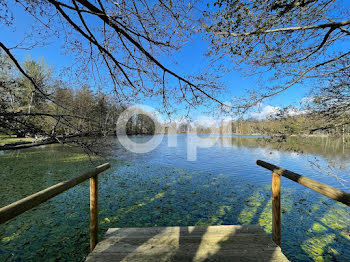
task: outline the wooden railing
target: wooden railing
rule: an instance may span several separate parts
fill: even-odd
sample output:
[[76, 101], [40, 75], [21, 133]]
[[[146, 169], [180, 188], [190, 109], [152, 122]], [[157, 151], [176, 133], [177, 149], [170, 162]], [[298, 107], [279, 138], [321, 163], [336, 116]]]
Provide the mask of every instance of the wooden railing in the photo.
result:
[[283, 176], [293, 181], [311, 189], [348, 206], [350, 206], [350, 194], [325, 184], [290, 171], [266, 162], [261, 160], [257, 160], [257, 165], [261, 166], [271, 171], [272, 171], [272, 237], [275, 243], [280, 246], [281, 244], [281, 222], [280, 185], [280, 177]]
[[[64, 181], [29, 196], [4, 207], [0, 208], [0, 224], [4, 223], [32, 208], [48, 200], [89, 179], [90, 179], [90, 250], [92, 251], [96, 246], [98, 239], [98, 174], [111, 167], [109, 163], [105, 163], [86, 173], [70, 180]], [[280, 177], [283, 176], [293, 181], [311, 189], [348, 206], [350, 206], [350, 194], [343, 191], [290, 171], [258, 159], [256, 164], [272, 171], [272, 238], [277, 245], [281, 245], [281, 205], [280, 201], [281, 197], [280, 183]]]
[[90, 179], [90, 250], [92, 251], [96, 245], [98, 240], [98, 174], [111, 167], [109, 163], [106, 163], [99, 166], [94, 169], [83, 174], [73, 179], [64, 181], [38, 192], [13, 203], [4, 207], [0, 208], [0, 224], [4, 223], [13, 218], [48, 200], [89, 179]]

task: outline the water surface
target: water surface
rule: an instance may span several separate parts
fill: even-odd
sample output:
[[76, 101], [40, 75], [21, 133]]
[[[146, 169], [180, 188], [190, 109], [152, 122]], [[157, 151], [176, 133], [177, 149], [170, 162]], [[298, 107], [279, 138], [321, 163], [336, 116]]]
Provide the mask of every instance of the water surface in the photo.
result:
[[[121, 147], [115, 138], [109, 138], [110, 149], [106, 149], [109, 155], [108, 159], [92, 158], [75, 148], [58, 145], [54, 145], [23, 150], [1, 152], [0, 159], [1, 170], [0, 197], [1, 207], [63, 180], [75, 177], [84, 171], [105, 161], [111, 161], [112, 169], [99, 176], [99, 202], [100, 236], [110, 227], [242, 224], [258, 224], [271, 234], [271, 172], [255, 164], [256, 160], [260, 159], [305, 175], [343, 190], [349, 191], [349, 162], [350, 150], [339, 139], [321, 138], [304, 139], [296, 138], [289, 139], [284, 143], [268, 143], [267, 139], [235, 136], [221, 136], [213, 147], [198, 148], [196, 161], [187, 161], [188, 144], [186, 135], [177, 135], [177, 147], [168, 147], [168, 137], [164, 136], [161, 144], [154, 150], [145, 154], [136, 154], [128, 151]], [[0, 261], [81, 261], [88, 253], [89, 190], [87, 181], [30, 211], [0, 226]], [[350, 261], [350, 219], [349, 208], [282, 177], [282, 250], [291, 261]], [[130, 138], [139, 143], [149, 141], [148, 136], [135, 136]], [[217, 138], [207, 136], [202, 138], [204, 143]]]

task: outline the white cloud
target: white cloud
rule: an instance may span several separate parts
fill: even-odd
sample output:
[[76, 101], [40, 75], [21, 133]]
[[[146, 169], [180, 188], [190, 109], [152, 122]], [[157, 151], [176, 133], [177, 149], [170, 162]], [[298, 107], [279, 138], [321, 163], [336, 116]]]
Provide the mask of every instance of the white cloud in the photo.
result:
[[290, 108], [292, 109], [288, 109], [286, 112], [287, 117], [288, 116], [292, 116], [301, 115], [306, 113], [306, 110], [301, 110], [297, 108]]
[[[259, 107], [256, 107], [256, 110], [248, 115], [250, 117], [259, 120], [263, 120], [269, 118], [267, 117], [275, 116], [279, 113], [280, 113], [282, 109], [280, 107], [260, 104]], [[307, 111], [299, 108], [291, 107], [292, 108], [287, 108], [284, 112], [284, 116], [294, 116], [301, 115], [307, 113]]]
[[312, 103], [314, 99], [314, 97], [310, 96], [308, 97], [304, 97], [300, 100], [300, 104], [305, 104]]
[[175, 123], [177, 125], [185, 124], [189, 121], [185, 118], [187, 117], [182, 116], [177, 118], [176, 118], [172, 120], [172, 123]]
[[195, 126], [199, 126], [208, 127], [216, 126], [217, 124], [216, 120], [214, 118], [207, 116], [199, 116], [195, 121], [195, 123], [194, 121]]
[[220, 121], [221, 122], [225, 124], [233, 121], [237, 119], [239, 117], [235, 116], [237, 117], [227, 116], [225, 116], [221, 118]]
[[267, 106], [259, 105], [260, 108], [256, 110], [256, 111], [249, 114], [249, 117], [254, 118], [260, 120], [262, 120], [275, 115], [279, 112], [280, 112], [281, 109], [282, 108], [269, 105], [265, 105]]

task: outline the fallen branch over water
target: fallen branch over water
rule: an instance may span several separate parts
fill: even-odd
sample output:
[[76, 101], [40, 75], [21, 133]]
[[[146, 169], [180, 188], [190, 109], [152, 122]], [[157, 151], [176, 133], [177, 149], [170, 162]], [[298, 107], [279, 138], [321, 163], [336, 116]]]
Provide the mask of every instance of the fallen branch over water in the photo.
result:
[[0, 151], [11, 150], [23, 149], [28, 148], [34, 147], [38, 146], [51, 144], [58, 143], [58, 141], [57, 140], [53, 140], [51, 141], [46, 141], [38, 143], [33, 143], [29, 142], [30, 144], [25, 143], [27, 144], [15, 145], [9, 144], [2, 146], [0, 146]]
[[61, 143], [65, 142], [65, 140], [76, 137], [83, 137], [87, 135], [86, 133], [82, 134], [77, 134], [73, 135], [65, 136], [58, 137], [48, 138], [40, 142], [36, 142], [32, 143], [33, 142], [15, 142], [17, 143], [6, 144], [2, 146], [0, 146], [0, 151], [11, 150], [25, 149], [28, 148], [39, 146], [52, 144]]

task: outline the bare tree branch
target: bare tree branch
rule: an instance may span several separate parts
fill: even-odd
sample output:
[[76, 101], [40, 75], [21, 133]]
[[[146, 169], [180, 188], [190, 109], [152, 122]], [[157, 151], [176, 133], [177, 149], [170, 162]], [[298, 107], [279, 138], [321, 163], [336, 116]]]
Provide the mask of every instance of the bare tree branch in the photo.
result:
[[298, 27], [280, 28], [265, 30], [259, 30], [251, 32], [241, 33], [235, 34], [237, 33], [223, 32], [212, 32], [217, 35], [232, 36], [237, 37], [255, 35], [266, 34], [270, 33], [283, 32], [300, 31], [309, 30], [317, 30], [327, 28], [339, 28], [346, 25], [350, 25], [350, 20], [345, 20], [347, 21], [342, 21], [338, 22], [328, 23], [317, 25], [304, 26]]

